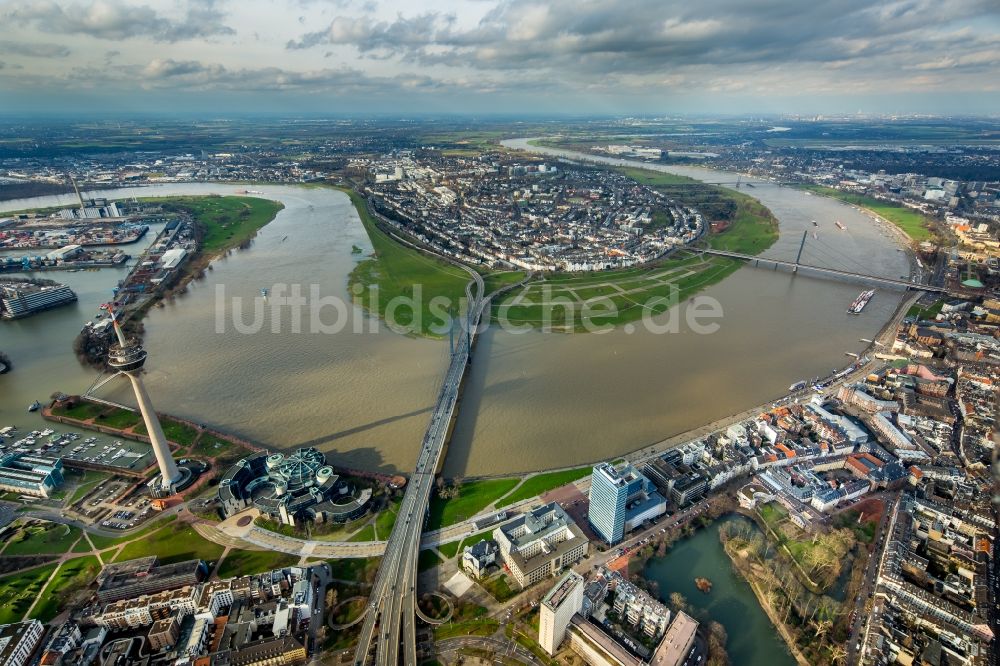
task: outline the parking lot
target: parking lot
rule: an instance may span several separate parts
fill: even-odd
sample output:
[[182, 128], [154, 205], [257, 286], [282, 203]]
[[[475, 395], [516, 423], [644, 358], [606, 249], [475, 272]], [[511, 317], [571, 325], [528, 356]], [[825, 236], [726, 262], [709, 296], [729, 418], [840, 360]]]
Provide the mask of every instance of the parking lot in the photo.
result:
[[89, 521], [109, 529], [126, 530], [137, 526], [149, 518], [151, 512], [150, 499], [145, 494], [143, 484], [137, 484], [137, 480], [111, 477], [100, 482], [71, 508]]

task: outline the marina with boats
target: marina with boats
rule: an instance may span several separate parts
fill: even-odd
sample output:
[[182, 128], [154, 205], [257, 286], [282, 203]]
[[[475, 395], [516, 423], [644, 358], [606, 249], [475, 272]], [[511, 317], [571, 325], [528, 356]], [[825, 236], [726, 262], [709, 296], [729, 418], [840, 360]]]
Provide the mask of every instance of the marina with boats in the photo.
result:
[[0, 428], [0, 456], [12, 453], [26, 455], [41, 455], [61, 458], [67, 466], [82, 469], [100, 469], [130, 476], [137, 476], [153, 463], [152, 449], [146, 443], [119, 439], [106, 440], [96, 436], [83, 437], [81, 433], [70, 430], [59, 432], [49, 427], [22, 432], [15, 424]]

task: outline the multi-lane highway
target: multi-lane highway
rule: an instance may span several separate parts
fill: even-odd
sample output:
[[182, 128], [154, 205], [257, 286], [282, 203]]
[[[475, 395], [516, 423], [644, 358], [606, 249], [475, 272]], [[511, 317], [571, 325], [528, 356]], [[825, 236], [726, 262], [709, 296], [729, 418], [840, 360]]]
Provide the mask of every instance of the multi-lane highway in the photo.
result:
[[380, 665], [417, 664], [415, 615], [417, 562], [424, 519], [439, 464], [457, 401], [461, 384], [470, 355], [473, 338], [489, 299], [484, 297], [484, 284], [480, 275], [469, 269], [472, 279], [466, 291], [469, 298], [469, 308], [465, 322], [466, 329], [457, 341], [426, 432], [423, 438], [415, 469], [410, 478], [373, 587], [354, 662], [359, 665], [369, 663], [374, 648], [374, 662]]

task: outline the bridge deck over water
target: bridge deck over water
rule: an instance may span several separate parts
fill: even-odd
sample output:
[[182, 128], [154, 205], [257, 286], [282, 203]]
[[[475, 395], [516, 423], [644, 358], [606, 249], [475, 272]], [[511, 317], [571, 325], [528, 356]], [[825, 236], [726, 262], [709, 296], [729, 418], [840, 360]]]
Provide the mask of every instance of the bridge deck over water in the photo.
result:
[[[488, 312], [491, 298], [518, 285], [513, 283], [487, 297], [483, 280], [476, 271], [447, 257], [442, 258], [469, 272], [471, 278], [466, 288], [469, 309], [463, 322], [464, 328], [451, 352], [449, 365], [437, 397], [428, 427], [422, 440], [415, 469], [409, 480], [373, 586], [355, 655], [355, 665], [369, 664], [374, 644], [374, 663], [382, 665], [416, 664], [416, 591], [417, 563], [422, 532], [436, 473], [439, 468], [475, 338], [484, 312]], [[414, 245], [393, 232], [394, 237], [407, 245]]]
[[796, 271], [803, 270], [836, 276], [880, 283], [910, 289], [939, 293], [948, 293], [947, 289], [923, 283], [872, 275], [853, 271], [811, 265], [785, 260], [773, 259], [765, 257], [715, 249], [698, 249], [700, 253], [744, 260], [751, 262], [755, 265], [764, 264], [791, 268]]

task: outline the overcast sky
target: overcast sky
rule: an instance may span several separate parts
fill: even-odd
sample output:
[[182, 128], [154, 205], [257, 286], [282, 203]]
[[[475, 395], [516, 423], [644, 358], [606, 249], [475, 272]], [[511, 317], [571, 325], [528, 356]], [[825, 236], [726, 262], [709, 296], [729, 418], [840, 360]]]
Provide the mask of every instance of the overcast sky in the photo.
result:
[[0, 0], [0, 112], [234, 112], [623, 114], [638, 113], [1000, 113], [1000, 0], [680, 0], [193, 0]]

